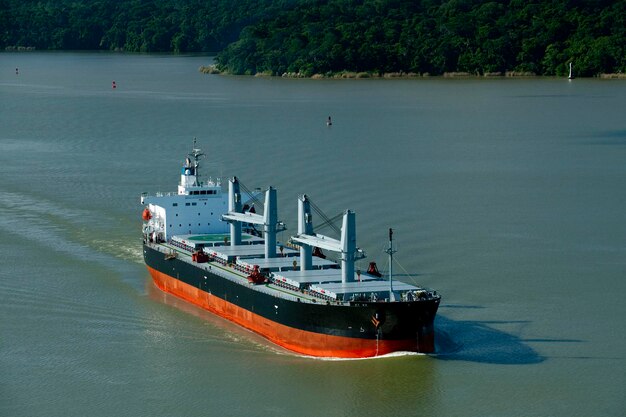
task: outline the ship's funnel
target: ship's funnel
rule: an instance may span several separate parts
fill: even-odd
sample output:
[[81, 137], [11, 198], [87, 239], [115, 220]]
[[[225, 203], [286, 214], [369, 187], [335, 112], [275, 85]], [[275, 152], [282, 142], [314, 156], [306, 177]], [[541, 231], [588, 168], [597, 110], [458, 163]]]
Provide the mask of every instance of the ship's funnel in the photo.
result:
[[186, 194], [186, 189], [195, 186], [197, 182], [196, 169], [195, 161], [193, 161], [188, 157], [185, 161], [181, 170], [181, 175], [179, 187], [179, 194]]

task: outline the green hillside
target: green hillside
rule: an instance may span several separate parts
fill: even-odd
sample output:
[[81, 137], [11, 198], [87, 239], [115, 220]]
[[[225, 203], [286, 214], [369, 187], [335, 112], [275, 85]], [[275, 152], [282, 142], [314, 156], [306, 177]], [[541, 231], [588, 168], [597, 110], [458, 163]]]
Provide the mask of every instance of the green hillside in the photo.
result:
[[254, 0], [128, 0], [52, 1], [0, 0], [0, 48], [5, 49], [24, 47], [60, 50], [120, 50], [136, 52], [217, 52], [217, 65], [220, 70], [236, 74], [269, 74], [330, 75], [344, 71], [374, 74], [391, 73], [442, 74], [446, 72], [464, 72], [472, 74], [502, 73], [510, 71], [543, 75], [564, 75], [569, 61], [574, 61], [578, 76], [591, 76], [603, 73], [626, 73], [626, 0], [611, 1], [601, 0], [494, 0]]
[[303, 2], [292, 10], [284, 11], [244, 29], [239, 40], [231, 44], [218, 55], [219, 68], [234, 73], [300, 73], [306, 76], [343, 71], [385, 73], [422, 73], [439, 74], [458, 71], [479, 74], [512, 71], [551, 75], [565, 74], [568, 62], [574, 60], [578, 75], [589, 76], [605, 72], [626, 72], [626, 1], [586, 1], [558, 0], [538, 1], [516, 0], [487, 1], [483, 0], [416, 1], [400, 0], [331, 0]]
[[218, 52], [237, 39], [242, 28], [261, 19], [277, 13], [284, 3], [294, 3], [294, 1], [254, 0], [87, 0], [80, 1], [71, 0], [0, 0], [0, 45], [1, 49], [25, 47], [47, 50], [121, 50], [133, 52]]

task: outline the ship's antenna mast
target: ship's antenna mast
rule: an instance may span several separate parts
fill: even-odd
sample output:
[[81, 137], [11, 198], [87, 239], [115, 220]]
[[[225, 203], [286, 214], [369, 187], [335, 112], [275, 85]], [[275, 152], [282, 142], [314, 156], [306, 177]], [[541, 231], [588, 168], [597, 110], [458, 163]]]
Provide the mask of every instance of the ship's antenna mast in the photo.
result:
[[393, 254], [397, 252], [393, 247], [393, 229], [389, 227], [389, 248], [385, 251], [389, 256], [389, 301], [395, 301], [393, 290]]
[[199, 180], [200, 176], [199, 169], [199, 158], [205, 155], [199, 148], [197, 148], [196, 140], [197, 141], [196, 137], [194, 137], [193, 142], [192, 152], [188, 155], [192, 157], [193, 157], [193, 165], [194, 171], [196, 178], [196, 184], [194, 185], [200, 185], [201, 183]]

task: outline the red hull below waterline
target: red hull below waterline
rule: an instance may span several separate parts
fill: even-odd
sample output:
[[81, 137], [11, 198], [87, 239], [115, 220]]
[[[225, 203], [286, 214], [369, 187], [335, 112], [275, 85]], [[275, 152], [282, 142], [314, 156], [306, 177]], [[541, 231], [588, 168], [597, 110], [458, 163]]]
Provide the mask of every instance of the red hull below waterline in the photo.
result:
[[345, 337], [312, 332], [292, 327], [273, 321], [179, 280], [148, 266], [149, 271], [157, 287], [164, 292], [169, 293], [255, 332], [280, 346], [297, 353], [318, 357], [351, 358], [362, 358], [379, 356], [395, 352], [421, 352], [426, 353], [434, 351], [434, 334], [425, 335], [420, 338], [419, 344], [416, 338], [401, 340], [381, 340]]

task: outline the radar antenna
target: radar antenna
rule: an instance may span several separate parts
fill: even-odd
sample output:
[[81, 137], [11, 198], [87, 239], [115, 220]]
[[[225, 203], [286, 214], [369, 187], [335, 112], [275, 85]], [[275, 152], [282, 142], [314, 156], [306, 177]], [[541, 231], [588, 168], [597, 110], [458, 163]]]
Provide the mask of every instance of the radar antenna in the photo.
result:
[[200, 158], [205, 156], [201, 149], [197, 147], [197, 139], [195, 136], [193, 140], [193, 145], [191, 153], [189, 153], [187, 158], [190, 167], [194, 169], [195, 174], [196, 178], [196, 183], [193, 185], [199, 185], [202, 183], [199, 181], [200, 175], [199, 170], [200, 164], [199, 162]]

